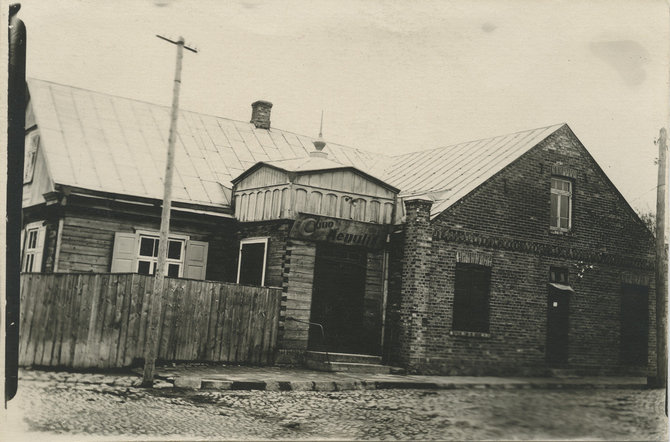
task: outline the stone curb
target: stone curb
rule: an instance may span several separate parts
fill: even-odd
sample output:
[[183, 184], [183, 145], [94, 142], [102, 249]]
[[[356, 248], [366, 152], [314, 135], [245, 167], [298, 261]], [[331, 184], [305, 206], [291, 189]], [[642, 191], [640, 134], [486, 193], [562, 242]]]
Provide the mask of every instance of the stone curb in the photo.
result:
[[280, 381], [272, 380], [268, 381], [252, 380], [240, 381], [220, 379], [196, 379], [192, 378], [182, 379], [177, 376], [174, 380], [174, 388], [213, 390], [232, 390], [291, 391], [318, 391], [325, 392], [363, 390], [416, 389], [433, 390], [482, 389], [508, 390], [513, 389], [563, 390], [587, 389], [648, 389], [647, 384], [629, 383], [622, 384], [535, 382], [489, 383], [465, 383], [397, 380], [360, 380], [326, 381]]
[[[325, 380], [269, 380], [265, 381], [257, 379], [239, 380], [221, 379], [193, 376], [177, 376], [156, 379], [154, 389], [172, 388], [190, 390], [213, 390], [223, 391], [227, 390], [294, 391], [319, 391], [324, 392], [364, 390], [414, 389], [435, 390], [474, 389], [536, 389], [540, 390], [637, 389], [648, 389], [647, 384], [634, 382], [622, 383], [562, 382], [533, 381], [529, 382], [520, 381], [494, 383], [435, 381], [434, 379], [425, 381], [406, 379], [391, 380], [359, 379]], [[108, 376], [97, 374], [69, 373], [62, 375], [51, 373], [35, 376], [31, 374], [19, 376], [19, 381], [56, 381], [77, 385], [98, 385], [120, 387], [139, 387], [141, 383], [140, 377], [126, 376]]]

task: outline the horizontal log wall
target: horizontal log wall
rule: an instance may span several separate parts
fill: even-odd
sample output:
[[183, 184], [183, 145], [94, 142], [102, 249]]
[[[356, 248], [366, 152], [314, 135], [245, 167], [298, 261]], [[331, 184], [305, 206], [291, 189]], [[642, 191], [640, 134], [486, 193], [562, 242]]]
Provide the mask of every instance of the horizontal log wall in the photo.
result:
[[[26, 365], [86, 368], [106, 368], [130, 366], [135, 359], [143, 357], [149, 320], [149, 309], [152, 292], [153, 277], [136, 274], [57, 273], [53, 274], [26, 273], [21, 275], [20, 364]], [[162, 360], [205, 361], [258, 364], [273, 364], [277, 338], [281, 289], [263, 288], [216, 282], [185, 279], [167, 278], [162, 296], [162, 312], [158, 340], [160, 344], [158, 358]]]

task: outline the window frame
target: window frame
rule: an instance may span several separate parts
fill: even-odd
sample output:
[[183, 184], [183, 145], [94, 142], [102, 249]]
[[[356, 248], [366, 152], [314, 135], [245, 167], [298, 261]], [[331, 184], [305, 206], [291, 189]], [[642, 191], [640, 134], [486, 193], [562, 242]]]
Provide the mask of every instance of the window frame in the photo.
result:
[[[453, 333], [470, 333], [486, 335], [490, 334], [490, 325], [491, 313], [490, 309], [491, 303], [491, 292], [492, 268], [489, 266], [471, 263], [457, 262], [454, 271], [454, 280], [452, 318], [451, 329]], [[461, 307], [463, 303], [457, 300], [457, 296], [462, 290], [457, 290], [459, 268], [462, 271], [466, 269], [473, 269], [478, 271], [482, 271], [486, 270], [488, 274], [488, 286], [486, 294], [486, 317], [484, 321], [486, 325], [484, 329], [467, 329], [467, 327], [461, 327], [461, 319], [456, 320], [457, 314], [457, 305]], [[468, 298], [472, 297], [472, 293], [465, 293]], [[468, 284], [471, 288], [471, 283]]]
[[[44, 248], [46, 244], [45, 237], [40, 241], [40, 235], [46, 235], [46, 227], [43, 220], [26, 224], [23, 230], [23, 237], [21, 247], [21, 272], [41, 272], [42, 268], [44, 253]], [[30, 237], [33, 232], [35, 233], [35, 245], [29, 248]], [[30, 260], [30, 270], [27, 269], [27, 265]], [[36, 258], [39, 257], [39, 263]], [[40, 251], [40, 243], [42, 248]], [[38, 268], [34, 268], [36, 264]]]
[[236, 282], [238, 284], [240, 284], [240, 280], [242, 259], [242, 253], [243, 245], [248, 244], [254, 244], [263, 243], [264, 245], [263, 263], [262, 267], [261, 286], [264, 287], [265, 285], [265, 281], [267, 261], [268, 247], [269, 237], [252, 237], [248, 238], [240, 239], [240, 244], [238, 254], [238, 262]]
[[[549, 282], [554, 283], [568, 285], [570, 284], [569, 279], [569, 270], [567, 267], [557, 266], [551, 265], [549, 271]], [[555, 278], [559, 275], [565, 275], [565, 281], [560, 281], [559, 278]]]
[[[573, 200], [574, 190], [574, 181], [567, 177], [558, 176], [552, 175], [550, 183], [550, 230], [556, 232], [570, 232], [572, 228]], [[567, 217], [568, 225], [567, 227], [561, 227], [561, 196], [568, 196], [568, 213]], [[551, 195], [557, 195], [556, 218], [552, 217], [551, 210], [553, 204], [551, 200]], [[568, 191], [554, 187], [554, 179], [558, 182], [568, 183], [569, 187]], [[555, 221], [557, 225], [554, 225]]]
[[[155, 275], [155, 270], [158, 260], [158, 256], [154, 257], [150, 257], [140, 254], [142, 238], [144, 237], [158, 240], [161, 237], [159, 232], [144, 230], [137, 230], [136, 233], [135, 257], [134, 272], [140, 274], [145, 274], [139, 272], [139, 266], [141, 261], [149, 261], [150, 265], [150, 271], [149, 275]], [[185, 259], [186, 245], [190, 238], [188, 235], [170, 234], [168, 237], [168, 250], [170, 241], [177, 241], [181, 242], [180, 260], [166, 258], [166, 267], [164, 270], [164, 275], [168, 276], [169, 264], [178, 264], [179, 266], [178, 278], [182, 278], [185, 265]], [[153, 274], [151, 271], [153, 268]]]

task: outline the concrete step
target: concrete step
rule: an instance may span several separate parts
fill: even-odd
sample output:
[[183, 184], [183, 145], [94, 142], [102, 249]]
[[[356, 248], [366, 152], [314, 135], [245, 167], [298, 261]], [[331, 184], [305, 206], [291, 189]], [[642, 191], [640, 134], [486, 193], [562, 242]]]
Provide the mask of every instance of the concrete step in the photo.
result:
[[304, 358], [307, 360], [329, 362], [361, 363], [366, 364], [381, 364], [381, 356], [359, 354], [337, 353], [314, 351], [307, 351]]
[[389, 374], [391, 370], [391, 367], [379, 364], [358, 363], [352, 362], [331, 362], [310, 360], [306, 359], [306, 366], [311, 369], [320, 371], [337, 372], [357, 373], [380, 374]]

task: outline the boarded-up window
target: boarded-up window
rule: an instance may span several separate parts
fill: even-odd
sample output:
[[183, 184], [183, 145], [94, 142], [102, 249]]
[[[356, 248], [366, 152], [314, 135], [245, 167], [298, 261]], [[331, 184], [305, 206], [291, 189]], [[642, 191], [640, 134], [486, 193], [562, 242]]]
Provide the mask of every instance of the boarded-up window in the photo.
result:
[[359, 221], [365, 221], [367, 202], [363, 198], [359, 198], [354, 201], [353, 210], [353, 214], [352, 219]]
[[454, 290], [453, 330], [479, 332], [489, 332], [489, 305], [490, 279], [491, 273], [489, 267], [473, 264], [457, 263], [456, 266]]
[[621, 361], [623, 364], [636, 366], [646, 366], [648, 359], [648, 287], [634, 284], [622, 284], [621, 313]]
[[296, 189], [295, 194], [294, 213], [304, 212], [306, 208], [307, 192], [305, 189]]
[[249, 285], [263, 286], [265, 274], [267, 238], [253, 238], [241, 240], [240, 247], [238, 265], [238, 272], [237, 283]]
[[337, 217], [337, 196], [334, 194], [327, 194], [324, 200], [324, 213], [326, 216]]
[[378, 201], [374, 200], [370, 202], [369, 209], [368, 221], [378, 223], [383, 222], [380, 218], [380, 211], [381, 203]]
[[315, 214], [321, 214], [322, 195], [323, 194], [317, 191], [312, 191], [309, 198], [308, 212]]
[[340, 211], [340, 217], [346, 219], [351, 219], [352, 205], [352, 200], [349, 196], [345, 196], [341, 198]]

